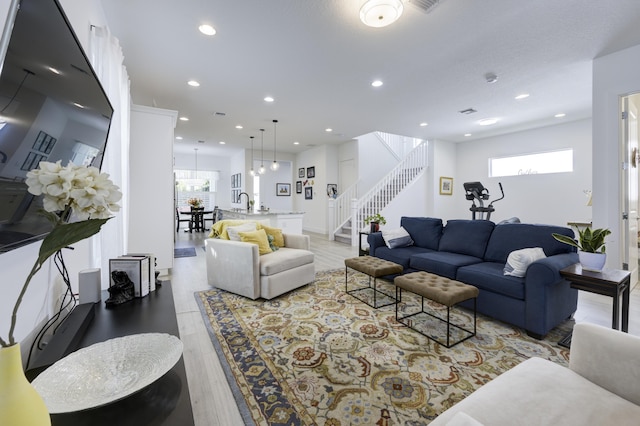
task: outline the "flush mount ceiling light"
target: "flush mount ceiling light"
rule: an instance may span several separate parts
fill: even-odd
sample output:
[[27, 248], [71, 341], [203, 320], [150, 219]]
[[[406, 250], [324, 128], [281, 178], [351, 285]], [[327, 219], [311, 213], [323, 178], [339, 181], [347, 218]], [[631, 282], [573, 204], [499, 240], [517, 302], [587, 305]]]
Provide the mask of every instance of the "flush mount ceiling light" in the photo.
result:
[[528, 98], [530, 95], [527, 93], [523, 93], [518, 95], [513, 99], [517, 100], [520, 100]]
[[566, 114], [564, 113], [559, 113], [554, 116], [556, 118], [561, 118], [566, 116]]
[[425, 127], [429, 125], [427, 124], [429, 123], [424, 122], [420, 123], [420, 125], [421, 127]]
[[403, 5], [401, 0], [369, 0], [360, 8], [360, 19], [365, 25], [376, 28], [388, 26], [397, 20], [401, 15], [403, 11]]

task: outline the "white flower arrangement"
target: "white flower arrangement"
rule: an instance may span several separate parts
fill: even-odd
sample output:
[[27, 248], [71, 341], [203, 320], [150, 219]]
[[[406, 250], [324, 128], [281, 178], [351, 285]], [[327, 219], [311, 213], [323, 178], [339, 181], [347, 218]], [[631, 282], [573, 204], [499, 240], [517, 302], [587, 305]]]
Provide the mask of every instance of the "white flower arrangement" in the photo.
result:
[[[27, 173], [26, 183], [31, 194], [44, 196], [42, 213], [53, 223], [52, 231], [44, 238], [39, 251], [39, 255], [24, 284], [13, 309], [8, 339], [0, 338], [0, 346], [7, 347], [15, 344], [14, 333], [19, 306], [32, 278], [41, 268], [48, 258], [61, 249], [76, 243], [99, 232], [101, 228], [111, 217], [112, 212], [117, 212], [120, 208], [117, 203], [122, 197], [120, 190], [109, 178], [108, 174], [102, 173], [95, 167], [76, 166], [71, 162], [64, 168], [59, 161], [57, 163], [39, 162], [39, 168]], [[78, 221], [66, 223], [67, 218], [74, 216]]]

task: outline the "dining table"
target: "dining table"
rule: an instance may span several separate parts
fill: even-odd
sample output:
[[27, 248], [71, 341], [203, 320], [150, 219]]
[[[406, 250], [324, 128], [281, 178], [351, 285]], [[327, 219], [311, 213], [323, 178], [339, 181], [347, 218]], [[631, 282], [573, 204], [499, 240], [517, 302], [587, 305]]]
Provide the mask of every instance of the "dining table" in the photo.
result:
[[212, 214], [213, 210], [200, 209], [188, 207], [178, 209], [181, 215], [186, 215], [190, 216], [189, 225], [188, 229], [185, 230], [185, 232], [205, 232], [204, 216], [208, 214]]

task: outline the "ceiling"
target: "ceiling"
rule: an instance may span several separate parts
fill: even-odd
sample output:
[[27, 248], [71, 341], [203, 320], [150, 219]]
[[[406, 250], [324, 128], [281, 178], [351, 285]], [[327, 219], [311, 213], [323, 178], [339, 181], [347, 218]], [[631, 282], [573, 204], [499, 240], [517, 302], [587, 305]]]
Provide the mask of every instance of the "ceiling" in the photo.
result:
[[[365, 0], [102, 0], [111, 31], [120, 40], [130, 78], [133, 103], [175, 110], [190, 121], [177, 123], [175, 151], [192, 153], [196, 146], [204, 154], [228, 155], [231, 151], [250, 147], [250, 135], [260, 141], [260, 128], [264, 128], [264, 151], [273, 149], [273, 119], [279, 120], [277, 131], [277, 151], [296, 153], [321, 144], [337, 144], [376, 130], [419, 138], [460, 142], [591, 117], [592, 60], [597, 57], [640, 44], [640, 1], [636, 0], [545, 0], [525, 1], [503, 0], [443, 0], [428, 12], [407, 0], [400, 20], [385, 28], [368, 28], [359, 19], [359, 9]], [[197, 27], [205, 22], [215, 27], [217, 34], [211, 38], [200, 33]], [[494, 126], [479, 126], [478, 121], [484, 118], [498, 118]], [[488, 72], [499, 76], [495, 83], [486, 82]], [[385, 85], [374, 89], [370, 83], [379, 78]], [[200, 82], [200, 87], [187, 86], [188, 79]], [[518, 101], [513, 98], [523, 92], [531, 96]], [[458, 112], [470, 108], [477, 110], [473, 115]], [[264, 96], [272, 96], [276, 101], [267, 104]], [[567, 114], [562, 118], [553, 117], [557, 113]]]

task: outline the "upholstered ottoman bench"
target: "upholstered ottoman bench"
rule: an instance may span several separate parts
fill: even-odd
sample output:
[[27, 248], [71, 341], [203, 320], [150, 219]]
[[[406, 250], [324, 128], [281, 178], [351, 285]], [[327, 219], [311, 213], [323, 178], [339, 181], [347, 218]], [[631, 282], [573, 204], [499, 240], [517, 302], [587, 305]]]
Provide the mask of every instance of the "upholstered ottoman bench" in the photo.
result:
[[[384, 276], [402, 273], [403, 269], [401, 265], [382, 259], [370, 256], [361, 256], [357, 257], [345, 259], [345, 291], [352, 296], [375, 309], [396, 303], [396, 300], [392, 294], [388, 294], [381, 291], [377, 288], [377, 278]], [[366, 274], [369, 278], [368, 287], [361, 287], [349, 290], [348, 283], [348, 268]], [[366, 298], [358, 296], [360, 292], [363, 292], [373, 290], [373, 303], [370, 303]], [[392, 299], [388, 303], [378, 304], [377, 295], [381, 295], [387, 300]], [[371, 287], [371, 278], [373, 278], [373, 287]]]
[[[430, 273], [419, 271], [396, 277], [394, 281], [396, 288], [396, 320], [406, 326], [424, 335], [434, 341], [449, 348], [476, 335], [476, 301], [479, 291], [476, 287]], [[474, 299], [473, 320], [473, 332], [451, 322], [451, 308], [455, 305], [469, 299]], [[418, 328], [416, 322], [408, 319], [421, 314], [425, 314], [441, 322], [446, 323], [446, 343], [435, 338], [433, 333], [427, 333]], [[399, 308], [399, 303], [402, 299], [402, 289], [421, 296], [421, 311], [400, 317]], [[424, 298], [446, 306], [447, 310], [446, 320], [431, 313], [425, 311]], [[461, 337], [451, 344], [451, 326], [458, 330]]]

